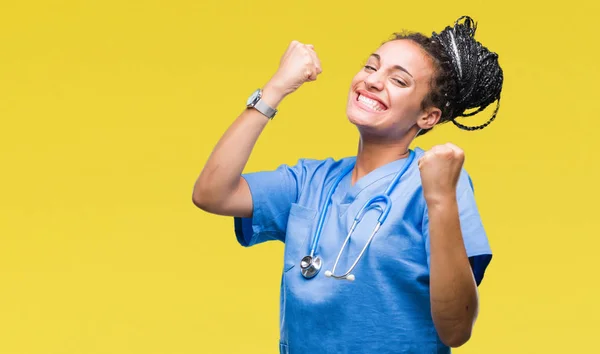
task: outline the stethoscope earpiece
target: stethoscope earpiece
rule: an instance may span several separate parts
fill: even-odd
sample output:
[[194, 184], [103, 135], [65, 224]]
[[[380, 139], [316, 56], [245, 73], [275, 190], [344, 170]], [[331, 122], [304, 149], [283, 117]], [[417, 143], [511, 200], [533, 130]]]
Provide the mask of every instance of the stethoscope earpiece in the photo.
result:
[[334, 276], [332, 272], [333, 271], [328, 270], [325, 272], [325, 276], [328, 277], [332, 277], [338, 279], [345, 279], [349, 281], [354, 281], [355, 279], [355, 278], [354, 274], [349, 274], [346, 276]]

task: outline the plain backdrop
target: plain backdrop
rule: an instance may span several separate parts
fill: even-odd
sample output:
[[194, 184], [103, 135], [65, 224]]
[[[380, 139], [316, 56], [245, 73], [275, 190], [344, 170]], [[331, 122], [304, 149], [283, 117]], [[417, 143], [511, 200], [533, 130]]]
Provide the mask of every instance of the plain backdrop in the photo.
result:
[[[452, 24], [460, 15], [470, 15], [479, 23], [476, 38], [498, 54], [506, 79], [498, 119], [482, 132], [462, 132], [452, 125], [440, 126], [413, 144], [425, 148], [450, 141], [462, 148], [494, 256], [480, 289], [481, 309], [472, 339], [455, 353], [592, 353], [597, 346], [600, 289], [598, 282], [598, 155], [599, 147], [597, 18], [600, 8], [597, 2], [577, 0], [553, 4], [541, 1], [283, 1], [279, 0], [163, 1], [2, 1], [0, 8], [0, 354], [110, 354], [277, 353], [279, 294], [283, 245], [275, 242], [244, 249], [236, 243], [232, 219], [206, 214], [191, 204], [193, 183], [221, 134], [245, 107], [247, 97], [270, 78], [291, 39], [313, 44], [322, 61], [323, 74], [286, 99], [258, 142], [245, 171], [271, 170], [284, 163], [293, 164], [300, 158], [339, 158], [356, 154], [357, 130], [346, 121], [345, 108], [350, 81], [371, 52], [394, 32], [406, 29], [430, 34]], [[492, 112], [461, 120], [466, 125], [482, 124]]]

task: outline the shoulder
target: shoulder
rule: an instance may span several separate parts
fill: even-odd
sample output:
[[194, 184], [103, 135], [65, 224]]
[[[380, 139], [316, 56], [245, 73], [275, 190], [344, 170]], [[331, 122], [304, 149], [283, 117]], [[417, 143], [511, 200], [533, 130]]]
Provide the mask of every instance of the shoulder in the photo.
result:
[[322, 158], [324, 159], [308, 158], [299, 158], [297, 162], [310, 166], [334, 166], [346, 163], [351, 163], [355, 162], [356, 158], [355, 156], [348, 156], [350, 157], [345, 157], [337, 159], [332, 157]]
[[297, 169], [301, 169], [303, 173], [308, 175], [323, 174], [328, 175], [326, 174], [335, 173], [344, 168], [354, 164], [356, 159], [355, 157], [346, 157], [338, 159], [330, 157], [328, 158], [321, 159], [309, 158], [302, 158], [298, 159], [296, 164], [294, 167]]
[[354, 166], [357, 157], [346, 157], [337, 159], [330, 157], [325, 159], [303, 158], [299, 159], [298, 162], [294, 168], [297, 172], [297, 184], [301, 193], [306, 190], [318, 191], [330, 185], [343, 173]]
[[308, 158], [299, 158], [293, 163], [282, 163], [276, 168], [275, 173], [267, 172], [253, 174], [258, 178], [274, 175], [272, 179], [284, 178], [290, 183], [294, 184], [300, 187], [310, 184], [319, 183], [323, 183], [336, 176], [347, 168], [354, 165], [356, 157], [346, 157], [338, 159], [329, 157], [324, 159]]

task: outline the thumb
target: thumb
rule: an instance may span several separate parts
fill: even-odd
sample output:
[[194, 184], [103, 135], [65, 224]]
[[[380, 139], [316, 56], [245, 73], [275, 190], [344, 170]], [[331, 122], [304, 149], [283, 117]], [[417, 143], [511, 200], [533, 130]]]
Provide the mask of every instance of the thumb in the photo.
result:
[[420, 169], [425, 160], [426, 156], [427, 155], [423, 155], [420, 159], [419, 157], [418, 164], [418, 166]]

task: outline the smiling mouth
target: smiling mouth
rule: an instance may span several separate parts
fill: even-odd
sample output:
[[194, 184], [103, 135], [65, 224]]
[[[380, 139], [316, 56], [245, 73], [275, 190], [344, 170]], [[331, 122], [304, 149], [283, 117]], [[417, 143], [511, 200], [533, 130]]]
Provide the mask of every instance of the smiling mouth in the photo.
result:
[[386, 107], [378, 101], [367, 97], [362, 95], [359, 93], [357, 97], [357, 101], [368, 108], [374, 111], [378, 112], [382, 112], [388, 109]]

